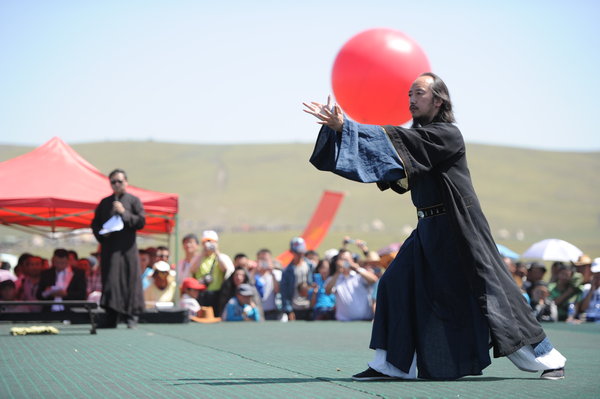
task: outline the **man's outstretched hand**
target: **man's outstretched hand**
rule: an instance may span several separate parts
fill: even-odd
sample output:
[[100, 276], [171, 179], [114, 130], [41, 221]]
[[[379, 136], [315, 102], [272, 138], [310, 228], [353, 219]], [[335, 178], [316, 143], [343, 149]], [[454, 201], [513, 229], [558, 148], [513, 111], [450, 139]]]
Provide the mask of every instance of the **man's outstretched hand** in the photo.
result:
[[337, 104], [332, 105], [331, 96], [328, 96], [327, 103], [326, 105], [316, 102], [311, 102], [309, 103], [303, 102], [304, 107], [303, 111], [312, 115], [318, 119], [317, 123], [328, 126], [330, 128], [335, 131], [341, 132], [343, 127], [344, 117], [341, 107]]

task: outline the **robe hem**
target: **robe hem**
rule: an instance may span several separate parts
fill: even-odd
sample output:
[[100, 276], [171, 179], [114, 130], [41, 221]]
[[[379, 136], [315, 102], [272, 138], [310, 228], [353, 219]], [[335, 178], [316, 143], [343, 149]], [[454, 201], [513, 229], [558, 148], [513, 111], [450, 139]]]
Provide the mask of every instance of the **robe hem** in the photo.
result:
[[493, 346], [494, 358], [505, 357], [519, 350], [525, 346], [529, 345], [533, 345], [542, 341], [546, 338], [546, 334], [542, 333], [537, 336], [524, 341], [519, 344], [512, 347], [506, 350], [502, 351], [497, 349], [496, 345]]

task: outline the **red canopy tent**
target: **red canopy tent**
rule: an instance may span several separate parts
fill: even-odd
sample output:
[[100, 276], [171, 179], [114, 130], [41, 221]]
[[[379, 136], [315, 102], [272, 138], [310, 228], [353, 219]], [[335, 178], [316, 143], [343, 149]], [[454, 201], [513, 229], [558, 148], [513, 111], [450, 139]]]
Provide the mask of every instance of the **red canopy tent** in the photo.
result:
[[[95, 208], [101, 199], [112, 193], [107, 177], [78, 154], [57, 136], [43, 145], [28, 153], [0, 163], [0, 223], [9, 226], [23, 226], [32, 230], [53, 232], [90, 227]], [[171, 233], [176, 223], [176, 215], [178, 211], [178, 195], [141, 189], [130, 185], [127, 191], [141, 199], [146, 212], [146, 227], [140, 232], [149, 234], [158, 233]]]

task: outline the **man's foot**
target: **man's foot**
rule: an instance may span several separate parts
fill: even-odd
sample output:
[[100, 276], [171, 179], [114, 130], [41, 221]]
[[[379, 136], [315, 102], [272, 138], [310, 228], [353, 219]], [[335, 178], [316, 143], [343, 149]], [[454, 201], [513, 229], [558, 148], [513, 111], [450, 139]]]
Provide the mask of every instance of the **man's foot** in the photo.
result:
[[368, 369], [360, 373], [353, 375], [352, 379], [356, 381], [368, 381], [389, 380], [396, 380], [400, 378], [390, 376], [379, 372], [369, 367]]
[[565, 373], [564, 366], [563, 368], [544, 370], [540, 377], [542, 379], [554, 380], [563, 379], [565, 378]]
[[127, 318], [126, 323], [127, 321], [127, 328], [131, 329], [133, 328], [137, 328], [139, 317], [136, 315], [128, 315]]

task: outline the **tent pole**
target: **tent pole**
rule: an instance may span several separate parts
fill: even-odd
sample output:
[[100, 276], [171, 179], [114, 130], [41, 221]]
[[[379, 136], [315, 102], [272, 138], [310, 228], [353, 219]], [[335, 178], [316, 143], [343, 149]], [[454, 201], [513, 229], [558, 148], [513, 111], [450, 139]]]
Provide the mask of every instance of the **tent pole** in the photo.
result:
[[[174, 250], [176, 266], [178, 264], [179, 260], [179, 234], [178, 229], [179, 225], [178, 220], [178, 213], [175, 213], [175, 233], [174, 235], [175, 241], [173, 246]], [[178, 306], [180, 299], [181, 294], [180, 292], [180, 288], [182, 281], [180, 281], [180, 276], [178, 272], [176, 267], [176, 281], [177, 285], [175, 291], [175, 295], [174, 302], [175, 306]]]
[[175, 217], [175, 233], [174, 237], [175, 239], [174, 246], [175, 252], [175, 256], [176, 264], [179, 260], [179, 249], [178, 245], [179, 241], [178, 227], [179, 227], [178, 219], [178, 215], [176, 212]]

